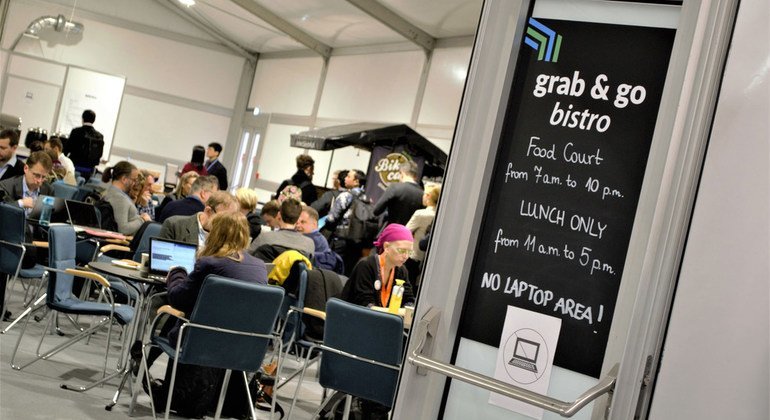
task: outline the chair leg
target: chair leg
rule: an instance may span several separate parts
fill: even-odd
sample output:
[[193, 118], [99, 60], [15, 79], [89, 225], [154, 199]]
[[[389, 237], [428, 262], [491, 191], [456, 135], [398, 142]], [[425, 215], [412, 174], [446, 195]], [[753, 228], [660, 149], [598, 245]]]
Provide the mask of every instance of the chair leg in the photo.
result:
[[[215, 413], [215, 420], [219, 420], [221, 416], [221, 412], [223, 405], [232, 371], [228, 368], [225, 372], [224, 378], [218, 401], [217, 406]], [[248, 388], [248, 382], [247, 384], [247, 390]]]
[[4, 334], [10, 330], [14, 326], [24, 318], [39, 310], [46, 308], [46, 307], [43, 303], [45, 300], [47, 295], [43, 294], [30, 306], [26, 308], [22, 314], [11, 322], [7, 327], [0, 332], [0, 334]]
[[347, 394], [345, 398], [345, 402], [343, 418], [342, 420], [348, 420], [349, 418], [352, 402], [352, 395]]
[[[317, 418], [320, 414], [323, 409], [328, 405], [330, 401], [336, 397], [340, 393], [336, 392], [330, 395], [324, 399], [317, 409], [310, 418], [313, 420]], [[290, 417], [286, 417], [289, 418], [290, 420]]]
[[249, 386], [249, 380], [246, 372], [241, 372], [242, 374], [246, 391], [248, 400], [248, 408], [249, 408], [252, 420], [257, 420], [254, 399], [251, 393]]
[[312, 354], [312, 350], [317, 347], [312, 346], [307, 350], [307, 354], [304, 360], [303, 366], [301, 370], [300, 376], [298, 380], [292, 400], [292, 403], [287, 414], [287, 418], [291, 418], [291, 414], [296, 404], [301, 385], [302, 385], [307, 367], [310, 363], [310, 359]]
[[177, 353], [177, 357], [174, 357], [173, 362], [171, 381], [170, 381], [166, 403], [165, 413], [164, 420], [168, 420], [169, 418], [170, 410], [175, 382], [177, 369], [178, 365], [178, 351]]

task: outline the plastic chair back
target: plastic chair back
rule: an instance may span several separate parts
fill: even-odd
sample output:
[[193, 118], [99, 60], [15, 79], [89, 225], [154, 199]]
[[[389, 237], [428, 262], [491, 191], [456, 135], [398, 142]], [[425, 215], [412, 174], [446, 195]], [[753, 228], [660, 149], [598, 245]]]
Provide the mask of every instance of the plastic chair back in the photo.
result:
[[[398, 366], [402, 358], [403, 336], [403, 320], [396, 315], [380, 312], [334, 298], [327, 303], [324, 339], [324, 347], [340, 350], [357, 356], [393, 366]], [[319, 373], [319, 383], [325, 388], [330, 388], [391, 407], [395, 393], [399, 371], [324, 350]]]
[[52, 185], [54, 191], [53, 193], [54, 197], [58, 197], [62, 198], [66, 200], [72, 200], [78, 192], [78, 187], [67, 184], [61, 181], [55, 181]]
[[[0, 240], [13, 244], [21, 245], [24, 241], [25, 237], [26, 219], [24, 210], [18, 207], [2, 203], [0, 203], [0, 224], [3, 228], [0, 231]], [[16, 246], [12, 246], [0, 243], [0, 272], [13, 276], [16, 272], [22, 257], [22, 249]]]
[[[232, 330], [267, 335], [271, 334], [284, 296], [284, 290], [279, 287], [255, 284], [214, 275], [208, 275], [204, 281], [193, 311], [189, 319], [191, 323]], [[192, 327], [185, 332], [178, 362], [189, 364], [250, 372], [256, 371], [260, 368], [269, 343], [269, 339], [208, 330]]]
[[159, 236], [162, 226], [162, 224], [155, 222], [148, 222], [142, 233], [134, 252], [133, 260], [137, 262], [141, 262], [141, 253], [149, 253], [149, 249], [150, 247], [149, 243], [151, 237], [155, 237]]
[[[52, 268], [63, 270], [76, 267], [76, 235], [74, 229], [68, 225], [56, 225], [49, 228], [49, 264]], [[74, 275], [56, 272], [51, 272], [48, 284], [47, 297], [47, 302], [57, 308], [57, 304], [72, 299], [72, 287], [74, 279]]]

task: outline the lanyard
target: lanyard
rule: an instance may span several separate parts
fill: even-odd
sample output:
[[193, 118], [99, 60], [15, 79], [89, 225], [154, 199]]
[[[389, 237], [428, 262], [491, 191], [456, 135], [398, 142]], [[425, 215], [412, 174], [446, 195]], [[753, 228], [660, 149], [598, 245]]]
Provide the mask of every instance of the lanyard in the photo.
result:
[[386, 277], [386, 273], [384, 271], [385, 266], [384, 255], [380, 255], [378, 259], [379, 277], [382, 284], [380, 290], [380, 302], [382, 307], [386, 307], [388, 303], [392, 288], [395, 272], [393, 268], [389, 274], [388, 283], [383, 282]]

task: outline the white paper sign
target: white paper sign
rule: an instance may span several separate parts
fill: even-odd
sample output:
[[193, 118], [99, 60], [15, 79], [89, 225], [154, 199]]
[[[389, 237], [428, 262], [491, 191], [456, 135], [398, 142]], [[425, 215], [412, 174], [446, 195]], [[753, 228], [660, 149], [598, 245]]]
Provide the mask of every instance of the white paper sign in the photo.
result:
[[[561, 319], [508, 305], [499, 347], [494, 377], [501, 381], [542, 394], [546, 394], [548, 390], [553, 363], [561, 325]], [[490, 393], [489, 403], [541, 420], [545, 410], [495, 393]]]

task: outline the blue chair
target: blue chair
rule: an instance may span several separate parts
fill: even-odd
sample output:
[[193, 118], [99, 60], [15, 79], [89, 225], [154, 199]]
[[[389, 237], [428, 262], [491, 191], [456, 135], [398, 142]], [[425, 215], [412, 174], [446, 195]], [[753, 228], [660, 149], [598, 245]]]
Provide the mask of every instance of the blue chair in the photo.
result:
[[[83, 387], [70, 387], [62, 384], [62, 388], [84, 391], [121, 374], [124, 368], [121, 364], [126, 362], [123, 357], [119, 357], [118, 370], [107, 376], [107, 362], [111, 343], [113, 322], [125, 327], [133, 320], [135, 309], [127, 305], [116, 305], [108, 281], [96, 273], [75, 269], [75, 245], [76, 237], [74, 229], [68, 225], [56, 225], [49, 228], [49, 278], [46, 296], [46, 306], [50, 309], [47, 326], [42, 330], [36, 358], [24, 364], [17, 364], [16, 359], [17, 353], [29, 323], [29, 316], [25, 322], [24, 327], [19, 336], [11, 360], [11, 365], [15, 370], [20, 370], [41, 359], [47, 359], [82, 339], [88, 337], [99, 328], [107, 326], [107, 336], [102, 374], [102, 379]], [[100, 319], [88, 328], [81, 330], [70, 339], [60, 344], [43, 354], [40, 351], [44, 337], [56, 313], [99, 317]], [[72, 288], [75, 277], [95, 282], [101, 287], [107, 299], [107, 303], [84, 301], [73, 295]], [[123, 335], [123, 348], [131, 334], [124, 330]]]
[[[402, 357], [403, 337], [403, 320], [397, 315], [381, 312], [333, 298], [327, 302], [325, 317], [324, 343], [320, 346], [324, 354], [320, 364], [319, 375], [319, 384], [325, 388], [329, 388], [347, 394], [346, 419], [350, 406], [350, 402], [353, 396], [376, 402], [390, 408], [393, 403]], [[321, 410], [335, 395], [331, 395], [322, 403], [320, 409], [310, 418], [315, 418]]]
[[[25, 244], [25, 231], [27, 224], [24, 210], [16, 206], [0, 203], [0, 242], [0, 274], [8, 276], [9, 283], [4, 301], [0, 310], [0, 314], [5, 312], [9, 296], [13, 289], [15, 281], [20, 278], [24, 280], [41, 279], [40, 287], [45, 282], [46, 270], [42, 265], [36, 264], [30, 268], [22, 268], [22, 261], [30, 244]], [[5, 333], [24, 317], [28, 315], [34, 308], [26, 302], [27, 309], [0, 333]], [[27, 288], [26, 296], [32, 288], [31, 283]], [[37, 293], [33, 293], [31, 300], [35, 299]]]
[[53, 196], [62, 198], [66, 200], [72, 200], [78, 192], [78, 187], [70, 185], [62, 181], [55, 181], [52, 185], [54, 191]]
[[[143, 346], [142, 367], [135, 383], [135, 389], [141, 389], [144, 375], [149, 375], [147, 363], [148, 346], [160, 347], [174, 361], [164, 417], [168, 419], [172, 400], [178, 363], [226, 369], [215, 418], [219, 419], [232, 370], [241, 371], [248, 391], [247, 372], [259, 371], [271, 340], [280, 352], [281, 344], [273, 330], [284, 295], [284, 290], [279, 287], [254, 284], [210, 274], [204, 281], [192, 313], [187, 319], [180, 313], [167, 305], [160, 310], [150, 331], [156, 330], [157, 323], [166, 313], [184, 321], [175, 344], [165, 338], [154, 334]], [[253, 419], [257, 419], [252, 403], [249, 408]], [[131, 403], [130, 412], [135, 402], [135, 396]], [[155, 409], [151, 394], [153, 414]], [[174, 322], [173, 318], [165, 322]]]

